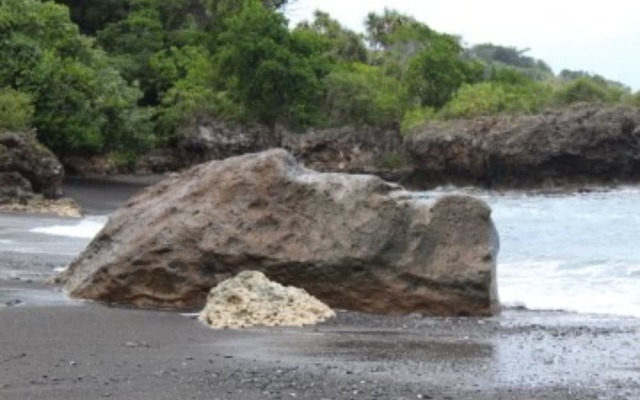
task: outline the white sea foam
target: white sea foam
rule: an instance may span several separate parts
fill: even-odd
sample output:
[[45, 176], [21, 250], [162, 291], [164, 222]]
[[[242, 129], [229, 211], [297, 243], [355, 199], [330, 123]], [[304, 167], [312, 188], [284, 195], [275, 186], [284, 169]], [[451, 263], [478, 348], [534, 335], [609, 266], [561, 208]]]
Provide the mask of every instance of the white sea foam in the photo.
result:
[[37, 227], [30, 230], [31, 232], [57, 236], [64, 236], [76, 238], [92, 238], [103, 228], [109, 218], [105, 216], [93, 216], [91, 217], [87, 217], [74, 224], [54, 225], [53, 226]]
[[[583, 313], [605, 314], [640, 317], [640, 278], [631, 275], [640, 268], [636, 265], [625, 268], [613, 268], [614, 266], [606, 264], [583, 266], [575, 266], [571, 268], [563, 268], [563, 263], [559, 261], [528, 262], [503, 263], [498, 265], [498, 283], [500, 299], [505, 307], [523, 307], [533, 310], [559, 310]], [[615, 269], [625, 269], [614, 273]]]

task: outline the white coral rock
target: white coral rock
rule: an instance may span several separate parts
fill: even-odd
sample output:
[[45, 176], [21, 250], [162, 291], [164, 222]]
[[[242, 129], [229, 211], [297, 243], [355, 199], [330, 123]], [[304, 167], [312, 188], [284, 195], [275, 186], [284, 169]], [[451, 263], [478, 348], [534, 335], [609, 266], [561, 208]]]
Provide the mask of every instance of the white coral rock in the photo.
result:
[[328, 306], [309, 294], [303, 289], [283, 285], [269, 280], [263, 273], [255, 271], [243, 271], [235, 277], [220, 283], [209, 292], [206, 305], [199, 315], [199, 320], [215, 329], [228, 328], [236, 329], [259, 325], [268, 326], [294, 326], [313, 325], [336, 315]]

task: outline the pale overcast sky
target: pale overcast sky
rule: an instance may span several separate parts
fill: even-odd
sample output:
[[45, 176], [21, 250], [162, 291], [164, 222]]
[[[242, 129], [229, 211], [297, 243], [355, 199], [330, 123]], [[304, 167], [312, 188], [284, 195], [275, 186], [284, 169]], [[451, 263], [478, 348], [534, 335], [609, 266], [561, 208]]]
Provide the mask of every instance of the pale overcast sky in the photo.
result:
[[475, 44], [487, 42], [524, 49], [531, 48], [527, 55], [545, 60], [557, 73], [562, 69], [583, 70], [599, 74], [630, 86], [635, 90], [640, 90], [640, 2], [632, 0], [583, 1], [575, 0], [539, 0], [529, 1], [499, 0], [292, 0], [287, 13], [292, 24], [304, 19], [310, 19], [315, 8], [326, 11], [343, 24], [354, 30], [362, 31], [364, 18], [371, 11], [381, 12], [386, 7], [411, 15], [438, 31], [461, 35], [465, 44]]

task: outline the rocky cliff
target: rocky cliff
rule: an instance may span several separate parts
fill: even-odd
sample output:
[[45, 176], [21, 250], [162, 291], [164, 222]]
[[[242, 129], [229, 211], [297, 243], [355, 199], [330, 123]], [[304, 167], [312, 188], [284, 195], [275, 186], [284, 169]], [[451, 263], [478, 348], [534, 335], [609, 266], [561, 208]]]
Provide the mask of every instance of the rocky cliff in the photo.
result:
[[422, 190], [445, 184], [472, 185], [491, 188], [539, 188], [634, 182], [640, 182], [640, 109], [632, 107], [606, 107], [595, 105], [579, 105], [565, 110], [556, 110], [534, 115], [480, 117], [472, 119], [431, 122], [407, 138], [403, 138], [398, 132], [367, 127], [346, 127], [314, 131], [303, 134], [280, 132], [275, 144], [265, 140], [270, 137], [264, 127], [256, 126], [245, 127], [230, 125], [211, 119], [203, 119], [184, 129], [174, 146], [155, 150], [141, 158], [134, 170], [119, 169], [105, 158], [64, 160], [72, 173], [95, 175], [132, 172], [144, 174], [183, 170], [199, 163], [259, 151], [278, 146], [284, 147], [306, 165], [318, 171], [374, 174], [388, 181], [399, 182], [410, 188]]
[[[407, 160], [396, 154], [402, 149], [402, 137], [398, 132], [367, 127], [346, 127], [311, 131], [303, 134], [287, 132], [279, 132], [276, 142], [272, 143], [267, 140], [270, 136], [265, 127], [257, 125], [243, 126], [222, 123], [213, 119], [200, 119], [191, 126], [184, 128], [174, 146], [170, 148], [157, 149], [142, 157], [137, 166], [137, 173], [160, 173], [188, 168], [199, 163], [215, 160], [219, 160], [234, 156], [266, 150], [273, 147], [281, 147], [286, 149], [307, 166], [318, 171], [327, 172], [368, 173], [377, 175], [387, 179], [397, 181], [409, 171]], [[80, 170], [91, 170], [81, 165]]]
[[539, 115], [486, 117], [469, 120], [458, 120], [432, 123], [405, 141], [404, 148], [411, 157], [413, 169], [410, 179], [410, 185], [417, 188], [428, 188], [436, 185], [449, 183], [468, 184], [486, 187], [526, 188], [535, 187], [551, 187], [576, 184], [630, 182], [640, 182], [640, 109], [631, 107], [605, 107], [580, 105], [566, 110], [545, 112]]

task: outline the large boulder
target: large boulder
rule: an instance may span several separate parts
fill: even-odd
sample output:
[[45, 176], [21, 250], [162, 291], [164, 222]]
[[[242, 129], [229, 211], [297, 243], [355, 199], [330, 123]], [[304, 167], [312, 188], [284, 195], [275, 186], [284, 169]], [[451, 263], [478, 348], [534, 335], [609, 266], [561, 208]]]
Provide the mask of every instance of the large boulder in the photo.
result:
[[64, 177], [64, 169], [54, 154], [38, 141], [33, 133], [24, 133], [2, 132], [0, 136], [0, 202], [19, 200], [30, 197], [34, 194], [41, 194], [47, 198], [57, 198], [61, 196]]
[[404, 144], [406, 150], [411, 156], [415, 169], [409, 184], [414, 187], [425, 188], [440, 184], [451, 183], [469, 184], [490, 187], [545, 187], [578, 184], [640, 181], [640, 110], [636, 107], [605, 107], [594, 105], [578, 105], [565, 110], [557, 110], [535, 115], [484, 117], [468, 120], [458, 120], [430, 123], [417, 134], [407, 139]]
[[192, 309], [203, 306], [210, 288], [244, 270], [258, 270], [279, 283], [303, 288], [332, 307], [368, 312], [398, 314], [416, 312], [434, 315], [491, 315], [499, 309], [494, 277], [498, 240], [490, 215], [491, 209], [482, 201], [462, 196], [445, 197], [431, 202], [416, 199], [408, 192], [375, 176], [320, 173], [304, 168], [286, 151], [277, 149], [199, 165], [176, 177], [169, 178], [142, 192], [113, 214], [108, 223], [87, 248], [59, 278], [71, 296], [116, 304], [132, 305], [143, 308]]

